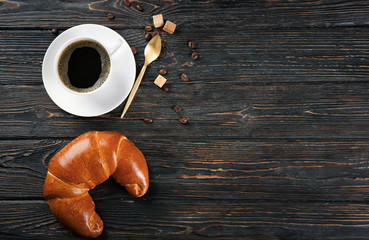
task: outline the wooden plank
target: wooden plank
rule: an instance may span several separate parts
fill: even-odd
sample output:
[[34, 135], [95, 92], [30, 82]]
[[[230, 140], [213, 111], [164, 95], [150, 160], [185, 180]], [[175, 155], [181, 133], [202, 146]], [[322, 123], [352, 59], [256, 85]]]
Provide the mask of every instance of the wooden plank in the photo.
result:
[[[145, 239], [181, 238], [186, 239], [367, 239], [369, 231], [368, 204], [369, 195], [368, 178], [369, 127], [367, 123], [369, 100], [367, 27], [368, 23], [369, 3], [365, 1], [279, 1], [196, 0], [176, 1], [135, 1], [130, 9], [122, 5], [122, 0], [86, 0], [70, 1], [2, 0], [0, 4], [0, 128], [0, 239], [81, 239], [63, 228], [52, 216], [41, 194], [48, 161], [53, 155], [75, 137], [88, 130], [110, 130], [123, 132], [142, 150], [148, 160], [150, 172], [150, 190], [143, 198], [134, 199], [111, 179], [91, 190], [98, 211], [105, 223], [105, 230], [100, 239], [120, 239], [124, 238]], [[85, 118], [75, 117], [59, 109], [48, 97], [42, 85], [41, 69], [43, 55], [55, 36], [48, 31], [55, 26], [62, 30], [81, 23], [96, 23], [111, 27], [124, 36], [130, 45], [138, 47], [139, 52], [136, 57], [138, 71], [143, 63], [144, 26], [151, 23], [151, 15], [161, 13], [179, 26], [174, 35], [162, 34], [168, 45], [159, 60], [149, 67], [135, 100], [124, 120], [118, 119], [123, 106], [101, 117]], [[152, 83], [161, 67], [168, 68], [169, 93], [163, 92]], [[195, 61], [190, 59], [191, 49], [186, 45], [190, 39], [196, 41], [200, 58]], [[180, 80], [180, 73], [187, 73], [191, 80], [188, 84]], [[179, 117], [187, 117], [190, 122], [185, 126], [178, 122]], [[154, 123], [146, 124], [141, 120], [145, 117], [153, 117]], [[178, 104], [184, 108], [179, 114], [171, 109]], [[134, 7], [138, 2], [144, 7], [144, 12], [137, 11]], [[107, 13], [113, 13], [116, 19], [109, 21], [106, 17]]]
[[[164, 1], [154, 0], [149, 2], [145, 1], [139, 1], [144, 10], [141, 12], [135, 9], [136, 2], [129, 8], [124, 5], [122, 0], [97, 0], [93, 1], [83, 0], [77, 1], [47, 0], [43, 1], [31, 0], [16, 1], [6, 0], [1, 2], [0, 15], [1, 27], [9, 29], [19, 28], [26, 29], [59, 27], [64, 28], [87, 22], [91, 23], [106, 24], [118, 28], [124, 28], [141, 27], [152, 22], [151, 16], [160, 13], [164, 14], [165, 18], [176, 22], [179, 26], [186, 25], [193, 28], [210, 27], [217, 29], [219, 26], [237, 29], [256, 28], [293, 28], [313, 27], [368, 26], [367, 16], [369, 12], [369, 4], [365, 1], [301, 1], [295, 0], [286, 2], [273, 0], [259, 1], [239, 1], [235, 0], [221, 1], [214, 0], [206, 1], [188, 1], [184, 3], [175, 1]], [[109, 21], [106, 17], [108, 13], [112, 13], [116, 16], [113, 21]]]
[[[144, 198], [148, 200], [178, 200], [185, 199], [218, 200], [241, 201], [246, 200], [315, 201], [367, 201], [369, 197], [368, 171], [367, 164], [369, 152], [369, 141], [298, 141], [213, 141], [201, 142], [173, 141], [162, 139], [135, 142], [145, 155], [148, 162], [150, 173], [150, 189]], [[2, 186], [0, 192], [0, 200], [43, 199], [42, 191], [48, 162], [53, 155], [69, 142], [69, 140], [53, 140], [26, 140], [0, 141], [0, 181]], [[110, 180], [93, 190], [95, 199], [107, 199], [127, 198], [127, 193], [114, 180]]]
[[[172, 36], [166, 33], [161, 34], [163, 38], [167, 40], [167, 47], [163, 49], [162, 56], [149, 67], [144, 79], [147, 83], [155, 79], [160, 68], [164, 67], [168, 69], [168, 84], [179, 79], [182, 73], [187, 73], [192, 83], [221, 84], [223, 88], [230, 84], [248, 83], [253, 84], [283, 83], [290, 82], [349, 82], [366, 81], [368, 77], [368, 46], [367, 41], [369, 34], [364, 28], [333, 28], [322, 31], [320, 29], [284, 30], [245, 30], [234, 34], [233, 29], [218, 29], [215, 35], [207, 29], [197, 30], [186, 28]], [[41, 68], [44, 55], [49, 45], [55, 37], [48, 31], [2, 31], [0, 33], [0, 84], [18, 84], [37, 85], [42, 84]], [[144, 29], [128, 29], [126, 30], [117, 30], [127, 41], [130, 45], [138, 48], [139, 52], [136, 56], [137, 71], [139, 71], [144, 61], [143, 50], [147, 43], [144, 37]], [[192, 51], [186, 44], [192, 39], [197, 43], [197, 50], [200, 54], [200, 58], [195, 61], [190, 58]]]
[[[227, 239], [231, 238], [258, 239], [255, 235], [264, 236], [260, 239], [303, 239], [366, 239], [369, 233], [369, 205], [365, 203], [359, 204], [340, 202], [328, 203], [312, 202], [256, 202], [188, 201], [184, 199], [180, 201], [144, 201], [132, 199], [119, 199], [109, 200], [104, 199], [95, 201], [97, 210], [104, 222], [104, 230], [101, 239], [119, 239], [140, 236], [140, 239], [175, 238], [197, 239], [212, 238]], [[45, 201], [0, 201], [0, 220], [1, 237], [15, 236], [22, 239], [42, 238], [55, 239], [81, 239], [61, 226], [53, 217]]]
[[[305, 84], [284, 84], [255, 86], [239, 83], [225, 87], [197, 82], [189, 84], [185, 83], [180, 80], [172, 81], [170, 93], [161, 90], [150, 81], [146, 79], [140, 88], [124, 120], [119, 118], [123, 106], [119, 107], [112, 112], [101, 117], [85, 118], [77, 117], [69, 114], [60, 109], [50, 100], [42, 86], [11, 86], [5, 85], [0, 88], [0, 99], [2, 106], [0, 110], [0, 128], [8, 130], [2, 132], [2, 139], [13, 138], [31, 138], [35, 136], [39, 138], [59, 137], [66, 138], [74, 137], [90, 130], [112, 130], [119, 131], [140, 140], [167, 139], [177, 140], [190, 139], [257, 139], [261, 138], [278, 139], [319, 139], [324, 138], [335, 139], [368, 138], [369, 127], [367, 123], [367, 115], [369, 103], [369, 82], [354, 84], [349, 83]], [[179, 113], [173, 112], [173, 107], [178, 104], [183, 106], [183, 111]], [[151, 117], [155, 120], [153, 124], [146, 124], [141, 120], [146, 117]], [[179, 117], [189, 117], [189, 123], [185, 125], [179, 123]]]

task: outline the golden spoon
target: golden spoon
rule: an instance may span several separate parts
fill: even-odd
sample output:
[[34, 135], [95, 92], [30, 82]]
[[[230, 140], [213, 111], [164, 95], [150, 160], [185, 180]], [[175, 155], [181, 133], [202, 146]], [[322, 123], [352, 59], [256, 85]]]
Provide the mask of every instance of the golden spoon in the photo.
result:
[[161, 50], [161, 39], [159, 35], [157, 35], [148, 43], [144, 51], [145, 61], [140, 73], [139, 74], [131, 91], [121, 116], [122, 119], [123, 117], [127, 111], [136, 93], [144, 74], [146, 69], [148, 65], [158, 58], [160, 54]]

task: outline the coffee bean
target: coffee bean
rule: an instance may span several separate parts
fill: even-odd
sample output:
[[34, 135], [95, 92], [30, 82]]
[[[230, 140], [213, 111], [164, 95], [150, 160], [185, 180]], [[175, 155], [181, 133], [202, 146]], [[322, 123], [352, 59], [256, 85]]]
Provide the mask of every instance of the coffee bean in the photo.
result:
[[129, 7], [131, 6], [131, 2], [128, 0], [124, 0], [125, 5]]
[[150, 124], [153, 123], [153, 119], [151, 118], [144, 118], [143, 120], [146, 124]]
[[161, 89], [166, 92], [170, 91], [169, 90], [169, 88], [167, 84], [164, 84]]
[[143, 10], [142, 6], [138, 4], [137, 6], [136, 4], [136, 9], [140, 11], [144, 11]]
[[195, 60], [199, 57], [199, 54], [197, 52], [193, 52], [191, 56], [192, 59]]
[[53, 28], [51, 31], [52, 34], [57, 35], [59, 31], [58, 30], [57, 28]]
[[162, 39], [162, 46], [163, 48], [167, 47], [166, 40], [164, 39]]
[[190, 49], [191, 48], [194, 49], [195, 47], [195, 42], [193, 41], [189, 41], [188, 45]]
[[183, 106], [177, 105], [173, 108], [174, 112], [181, 112], [182, 108], [182, 107]]
[[188, 123], [188, 119], [184, 117], [183, 117], [179, 119], [179, 122], [183, 124], [184, 124]]
[[148, 32], [152, 31], [152, 26], [148, 25], [149, 26], [145, 26], [145, 30]]
[[146, 41], [149, 41], [151, 38], [151, 34], [149, 33], [147, 33], [144, 37]]
[[164, 69], [161, 69], [159, 70], [159, 74], [164, 75], [166, 75], [168, 71], [167, 70], [163, 68]]
[[184, 74], [181, 74], [181, 77], [182, 81], [187, 82], [189, 82], [189, 78], [186, 74], [182, 73]]
[[110, 12], [107, 16], [107, 18], [110, 20], [112, 20], [116, 17], [112, 14]]
[[134, 55], [137, 54], [138, 51], [136, 47], [131, 47], [131, 49]]
[[152, 33], [152, 37], [156, 37], [155, 36], [160, 34], [159, 31], [155, 31]]

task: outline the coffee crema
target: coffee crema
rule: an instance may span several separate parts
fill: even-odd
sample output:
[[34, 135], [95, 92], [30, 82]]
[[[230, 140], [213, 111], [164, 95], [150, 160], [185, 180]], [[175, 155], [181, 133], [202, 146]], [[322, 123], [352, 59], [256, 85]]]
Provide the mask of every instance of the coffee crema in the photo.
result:
[[57, 65], [58, 74], [62, 82], [66, 87], [75, 92], [84, 93], [93, 91], [99, 88], [106, 80], [109, 74], [111, 64], [109, 55], [103, 46], [97, 42], [92, 40], [79, 40], [68, 45], [62, 52], [58, 60], [58, 67]]

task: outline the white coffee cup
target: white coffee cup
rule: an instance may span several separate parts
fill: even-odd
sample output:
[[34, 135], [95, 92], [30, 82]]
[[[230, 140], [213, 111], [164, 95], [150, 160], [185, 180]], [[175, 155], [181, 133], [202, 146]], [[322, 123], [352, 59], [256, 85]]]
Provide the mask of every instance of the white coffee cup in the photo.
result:
[[[95, 91], [99, 91], [103, 87], [104, 83], [114, 76], [115, 69], [112, 69], [111, 60], [113, 55], [122, 45], [122, 40], [118, 39], [109, 46], [104, 46], [104, 44], [90, 38], [76, 38], [68, 41], [60, 48], [58, 53], [55, 58], [55, 66], [54, 68], [59, 78], [59, 81], [62, 87], [71, 92], [75, 94], [89, 94]], [[105, 65], [104, 67], [100, 66], [101, 70], [100, 77], [95, 79], [95, 83], [91, 87], [85, 88], [81, 88], [73, 86], [70, 82], [68, 75], [68, 60], [70, 60], [70, 55], [75, 52], [72, 50], [77, 50], [83, 47], [89, 47], [92, 49], [91, 45], [96, 45], [101, 53], [99, 58], [105, 58], [99, 65]], [[65, 57], [61, 61], [61, 56], [64, 52]], [[67, 51], [66, 53], [66, 49], [73, 47]], [[63, 64], [60, 63], [63, 62]], [[102, 63], [105, 62], [105, 64]]]
[[[128, 95], [133, 85], [136, 73], [136, 69], [134, 57], [130, 47], [121, 35], [109, 28], [100, 25], [92, 24], [84, 24], [68, 29], [57, 37], [50, 45], [44, 57], [42, 73], [45, 88], [50, 97], [59, 107], [68, 112], [75, 115], [89, 117], [102, 115], [118, 107], [125, 99]], [[110, 67], [105, 81], [99, 86], [90, 91], [85, 92], [77, 91], [66, 86], [61, 79], [58, 70], [58, 64], [60, 56], [68, 46], [83, 40], [91, 41], [98, 43], [107, 53], [110, 60]]]

